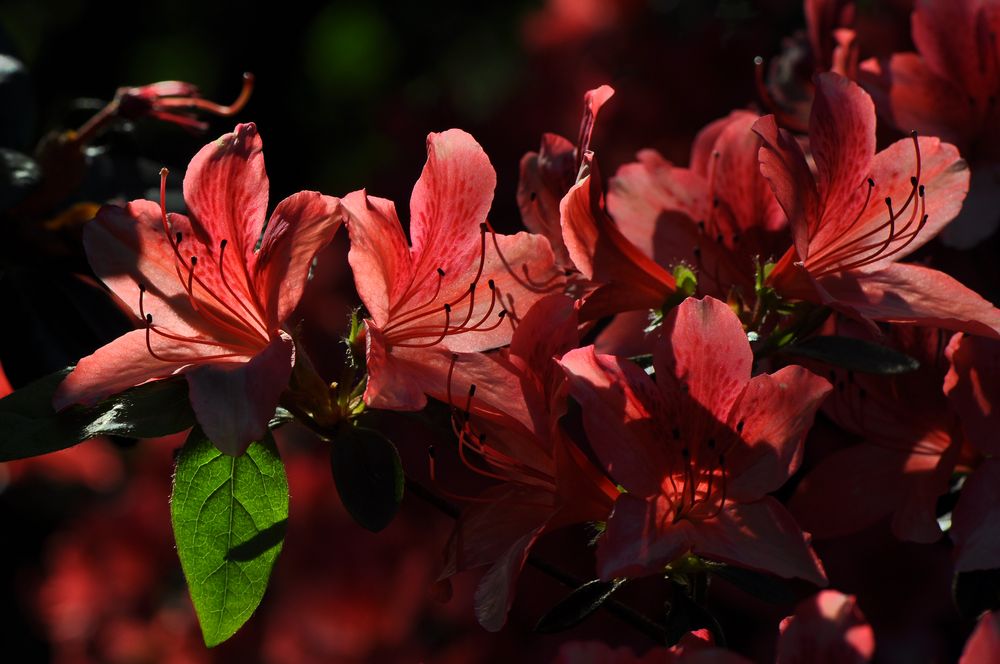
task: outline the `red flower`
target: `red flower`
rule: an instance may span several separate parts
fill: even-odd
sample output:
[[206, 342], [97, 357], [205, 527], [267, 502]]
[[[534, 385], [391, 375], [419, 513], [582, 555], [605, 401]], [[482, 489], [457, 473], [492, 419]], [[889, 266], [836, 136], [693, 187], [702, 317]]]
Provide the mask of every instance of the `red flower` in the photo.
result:
[[781, 621], [776, 664], [794, 664], [798, 663], [819, 664], [863, 664], [872, 658], [875, 648], [874, 632], [858, 607], [854, 597], [832, 590], [824, 590], [797, 605], [794, 614]]
[[915, 129], [923, 134], [936, 136], [955, 144], [974, 165], [969, 200], [961, 215], [944, 231], [945, 242], [959, 248], [971, 247], [994, 232], [1000, 220], [996, 210], [1000, 202], [1000, 187], [996, 186], [997, 167], [1000, 162], [1000, 113], [996, 101], [1000, 88], [997, 35], [1000, 31], [1000, 12], [995, 4], [986, 0], [928, 0], [916, 4], [911, 19], [912, 38], [918, 53], [896, 53], [885, 59], [871, 59], [862, 63], [859, 80], [871, 93], [880, 113], [887, 121], [904, 130]]
[[372, 407], [417, 410], [426, 404], [426, 392], [443, 389], [453, 352], [479, 352], [509, 344], [514, 323], [544, 294], [561, 290], [562, 275], [555, 269], [552, 252], [544, 237], [523, 233], [512, 236], [496, 235], [486, 219], [496, 182], [495, 172], [483, 150], [468, 133], [455, 129], [427, 137], [428, 160], [411, 196], [411, 242], [409, 246], [391, 201], [367, 196], [366, 191], [356, 191], [343, 199], [351, 242], [349, 258], [358, 291], [368, 311], [367, 363], [369, 379], [364, 399]]
[[[574, 523], [605, 520], [619, 491], [568, 439], [557, 423], [566, 410], [565, 376], [554, 360], [578, 345], [577, 316], [571, 299], [557, 294], [539, 301], [524, 317], [514, 333], [505, 362], [496, 364], [498, 372], [505, 366], [507, 374], [479, 385], [475, 392], [475, 401], [484, 396], [499, 407], [499, 412], [471, 418], [466, 411], [458, 414], [455, 422], [461, 458], [471, 470], [489, 479], [502, 482], [474, 498], [463, 512], [449, 546], [449, 562], [443, 575], [480, 566], [489, 566], [476, 592], [476, 615], [482, 625], [493, 632], [502, 628], [514, 597], [514, 586], [534, 543], [545, 533]], [[519, 401], [504, 402], [490, 393], [495, 385], [509, 382], [511, 378], [520, 386], [526, 408], [522, 411]], [[464, 407], [468, 412], [474, 399], [471, 395]]]
[[[894, 376], [855, 373], [839, 370], [829, 373], [836, 389], [824, 405], [824, 412], [847, 432], [863, 437], [860, 443], [839, 449], [824, 459], [802, 480], [789, 506], [802, 525], [818, 538], [836, 537], [863, 529], [890, 515], [892, 532], [902, 540], [932, 542], [941, 537], [936, 511], [938, 498], [948, 491], [950, 478], [961, 460], [967, 469], [972, 455], [963, 449], [963, 440], [941, 386], [948, 366], [943, 351], [949, 336], [939, 330], [906, 326], [893, 326], [883, 342], [917, 360], [920, 366], [914, 371]], [[838, 334], [871, 339], [871, 334], [846, 321], [838, 326]]]
[[787, 367], [771, 375], [751, 377], [752, 353], [739, 320], [725, 304], [711, 298], [688, 299], [669, 313], [654, 353], [655, 382], [639, 367], [619, 358], [595, 354], [593, 346], [566, 353], [561, 362], [570, 379], [570, 392], [583, 406], [584, 422], [591, 445], [611, 476], [628, 491], [619, 497], [597, 552], [601, 578], [652, 573], [687, 553], [824, 584], [825, 576], [802, 531], [781, 504], [766, 494], [779, 488], [800, 463], [802, 442], [819, 404], [831, 388], [827, 382], [800, 367]]
[[726, 299], [733, 288], [740, 289], [745, 298], [753, 295], [754, 261], [758, 258], [778, 257], [788, 245], [787, 221], [758, 165], [759, 138], [750, 130], [759, 116], [746, 111], [736, 111], [706, 126], [695, 139], [688, 168], [675, 167], [653, 149], [639, 152], [638, 162], [623, 165], [609, 184], [608, 207], [622, 233], [646, 255], [668, 268], [680, 263], [694, 266], [698, 271], [700, 293]]
[[313, 257], [333, 236], [341, 223], [339, 200], [313, 192], [300, 192], [280, 202], [265, 225], [268, 190], [261, 140], [253, 124], [244, 124], [203, 148], [190, 163], [184, 181], [184, 194], [191, 216], [165, 212], [165, 169], [162, 173], [160, 203], [139, 199], [123, 207], [106, 205], [85, 229], [84, 243], [91, 266], [108, 287], [138, 315], [145, 328], [128, 333], [83, 359], [60, 386], [54, 399], [57, 410], [75, 403], [91, 404], [107, 396], [148, 381], [184, 373], [189, 384], [191, 402], [200, 425], [222, 452], [238, 454], [264, 433], [291, 372], [293, 353], [292, 339], [281, 328], [300, 299]]
[[577, 180], [585, 154], [589, 151], [590, 140], [599, 110], [615, 92], [610, 86], [603, 85], [598, 88], [590, 90], [584, 95], [584, 113], [576, 144], [560, 135], [548, 133], [543, 134], [539, 151], [526, 153], [520, 163], [520, 176], [517, 193], [517, 199], [524, 225], [531, 231], [545, 236], [552, 246], [558, 265], [566, 267], [573, 267], [563, 240], [560, 219], [560, 201]]
[[996, 611], [991, 611], [983, 614], [980, 618], [978, 624], [966, 644], [958, 664], [991, 664], [1000, 659], [1000, 623]]
[[574, 185], [562, 200], [560, 207], [563, 238], [570, 257], [583, 276], [596, 287], [584, 297], [580, 313], [582, 320], [587, 321], [625, 311], [661, 308], [676, 290], [674, 276], [646, 255], [625, 236], [606, 212], [600, 174], [591, 152], [584, 156], [583, 164], [587, 174]]
[[971, 446], [986, 457], [964, 483], [959, 501], [954, 510], [951, 536], [956, 546], [956, 568], [962, 571], [1000, 568], [1000, 457], [1000, 439], [997, 434], [1000, 429], [1000, 341], [956, 334], [949, 344], [946, 353], [951, 365], [944, 382], [944, 390], [960, 417], [962, 428]]
[[768, 282], [782, 295], [828, 305], [858, 319], [921, 324], [1000, 337], [1000, 310], [944, 273], [898, 261], [934, 237], [959, 211], [968, 187], [968, 170], [955, 148], [932, 137], [900, 141], [875, 154], [875, 113], [870, 97], [857, 85], [831, 72], [819, 76], [810, 122], [810, 145], [816, 168], [813, 174], [799, 145], [788, 132], [778, 129], [773, 116], [762, 117], [753, 128], [765, 141], [760, 153], [761, 169], [790, 220], [794, 245], [773, 269]]

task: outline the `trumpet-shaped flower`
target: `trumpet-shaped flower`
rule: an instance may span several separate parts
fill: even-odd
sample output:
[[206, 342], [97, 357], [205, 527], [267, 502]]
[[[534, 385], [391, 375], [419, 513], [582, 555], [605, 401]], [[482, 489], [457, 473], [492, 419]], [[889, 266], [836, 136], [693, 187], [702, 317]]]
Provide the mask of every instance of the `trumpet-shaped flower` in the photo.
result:
[[293, 340], [281, 329], [301, 297], [314, 255], [330, 241], [342, 222], [339, 200], [316, 192], [299, 192], [280, 202], [267, 223], [268, 185], [260, 138], [254, 124], [244, 124], [204, 147], [191, 161], [184, 180], [184, 196], [191, 216], [165, 211], [165, 169], [161, 175], [161, 201], [136, 200], [123, 207], [106, 205], [85, 229], [84, 244], [94, 273], [137, 315], [143, 327], [126, 334], [81, 360], [57, 391], [53, 401], [59, 410], [75, 403], [90, 404], [134, 385], [179, 374], [185, 375], [197, 421], [221, 451], [236, 455], [264, 434], [288, 380], [294, 360]]

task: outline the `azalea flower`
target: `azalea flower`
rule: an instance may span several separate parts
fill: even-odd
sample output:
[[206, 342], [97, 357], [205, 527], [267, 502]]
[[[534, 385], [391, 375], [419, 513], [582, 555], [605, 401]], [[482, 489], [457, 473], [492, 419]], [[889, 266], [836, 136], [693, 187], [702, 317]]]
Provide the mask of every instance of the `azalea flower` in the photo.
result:
[[580, 314], [582, 321], [594, 320], [623, 311], [660, 309], [677, 290], [674, 276], [646, 255], [624, 235], [606, 211], [600, 173], [592, 153], [584, 154], [583, 165], [586, 174], [573, 186], [560, 203], [561, 222], [564, 242], [572, 261], [585, 278], [592, 282], [593, 289], [584, 296]]
[[560, 360], [570, 379], [570, 393], [582, 405], [585, 428], [592, 448], [612, 478], [627, 491], [618, 498], [597, 552], [600, 576], [605, 579], [655, 573], [689, 553], [783, 576], [825, 583], [825, 575], [804, 534], [782, 505], [767, 494], [779, 488], [799, 465], [803, 439], [823, 398], [831, 390], [829, 383], [798, 366], [786, 367], [773, 374], [751, 377], [752, 354], [740, 321], [725, 304], [708, 296], [701, 300], [688, 298], [668, 314], [653, 355], [656, 383], [639, 367], [621, 358], [596, 354], [592, 346], [571, 351]]
[[979, 620], [976, 627], [966, 643], [958, 664], [991, 664], [1000, 658], [1000, 620], [995, 610], [983, 614]]
[[858, 80], [871, 93], [880, 114], [886, 121], [902, 130], [915, 129], [923, 134], [937, 136], [956, 145], [973, 166], [969, 197], [961, 214], [944, 230], [942, 237], [946, 244], [961, 249], [970, 248], [995, 232], [1000, 222], [1000, 188], [996, 185], [1000, 170], [1000, 111], [996, 102], [1000, 89], [1000, 71], [996, 36], [1000, 31], [1000, 12], [991, 0], [925, 0], [915, 5], [911, 18], [912, 40], [918, 52], [896, 53], [887, 58], [865, 60], [861, 65]]
[[863, 664], [870, 661], [875, 652], [875, 642], [873, 630], [858, 607], [855, 597], [832, 590], [824, 590], [798, 604], [793, 615], [786, 618], [780, 623], [776, 664]]
[[693, 142], [689, 168], [676, 167], [654, 150], [643, 150], [638, 155], [638, 161], [621, 167], [609, 183], [608, 208], [623, 234], [645, 254], [667, 269], [681, 263], [691, 266], [697, 271], [699, 292], [725, 300], [735, 288], [747, 299], [753, 295], [755, 260], [779, 256], [788, 246], [787, 218], [760, 172], [757, 157], [761, 141], [751, 130], [759, 115], [746, 111], [735, 111], [703, 128]]
[[985, 457], [963, 484], [960, 498], [954, 510], [951, 536], [956, 546], [956, 568], [960, 571], [1000, 568], [1000, 461], [1000, 439], [997, 434], [1000, 429], [1000, 341], [959, 334], [952, 338], [945, 352], [951, 365], [942, 388], [961, 419], [961, 427], [971, 446]]
[[349, 257], [359, 295], [367, 309], [367, 367], [369, 376], [364, 398], [369, 407], [418, 410], [426, 404], [426, 392], [443, 392], [452, 354], [484, 351], [508, 345], [516, 322], [543, 295], [561, 291], [564, 279], [555, 266], [552, 251], [544, 237], [522, 232], [512, 236], [496, 235], [486, 218], [496, 183], [496, 175], [484, 151], [468, 133], [455, 129], [427, 137], [428, 160], [411, 196], [410, 247], [391, 201], [368, 196], [364, 190], [351, 193], [343, 199], [351, 242]]
[[859, 86], [834, 73], [817, 76], [817, 90], [810, 120], [809, 141], [816, 172], [811, 171], [799, 144], [787, 131], [779, 129], [773, 116], [762, 117], [753, 127], [765, 142], [760, 152], [761, 169], [790, 220], [794, 244], [775, 266], [767, 282], [783, 296], [823, 304], [861, 320], [911, 323], [1000, 337], [1000, 310], [947, 275], [919, 265], [897, 263], [936, 235], [959, 211], [968, 188], [968, 168], [954, 147], [937, 139], [912, 136], [875, 154], [875, 112], [871, 99]]
[[[944, 352], [950, 335], [940, 330], [910, 326], [894, 326], [882, 336], [882, 343], [919, 361], [917, 370], [897, 375], [881, 375], [828, 370], [835, 389], [824, 405], [824, 412], [844, 430], [861, 438], [858, 443], [840, 448], [819, 462], [801, 481], [789, 506], [795, 516], [817, 538], [835, 537], [862, 530], [889, 516], [892, 532], [900, 539], [929, 543], [942, 537], [936, 511], [938, 498], [948, 492], [950, 479], [958, 466], [966, 471], [975, 460], [975, 453], [967, 448], [957, 424], [955, 414], [941, 388], [949, 368]], [[850, 321], [838, 321], [836, 334], [875, 341], [871, 332]]]
[[[523, 411], [516, 400], [499, 406], [500, 411], [475, 417], [469, 414], [472, 401], [489, 395], [495, 385], [507, 382], [502, 376], [480, 384], [455, 418], [460, 458], [476, 474], [501, 483], [468, 500], [449, 544], [448, 562], [442, 576], [481, 566], [490, 566], [481, 580], [475, 597], [477, 618], [484, 627], [494, 632], [502, 627], [514, 598], [514, 588], [532, 547], [543, 534], [574, 523], [605, 520], [619, 491], [568, 438], [557, 422], [566, 410], [565, 375], [554, 360], [578, 345], [578, 320], [572, 299], [556, 294], [538, 301], [522, 320], [514, 334], [502, 365], [520, 387], [526, 407]], [[495, 396], [490, 403], [502, 403]]]
[[591, 137], [599, 110], [614, 94], [614, 89], [605, 84], [584, 94], [584, 112], [576, 144], [556, 134], [543, 134], [539, 151], [526, 153], [520, 163], [520, 176], [517, 193], [517, 199], [524, 225], [533, 232], [544, 235], [551, 243], [558, 265], [565, 267], [573, 267], [563, 240], [560, 222], [560, 201], [576, 182], [585, 155], [589, 150]]
[[197, 420], [210, 439], [226, 454], [241, 454], [251, 442], [262, 437], [288, 382], [294, 359], [293, 340], [282, 328], [301, 297], [314, 255], [330, 241], [342, 222], [339, 200], [316, 192], [299, 192], [280, 202], [265, 225], [268, 190], [260, 137], [254, 124], [243, 124], [204, 147], [191, 161], [184, 180], [184, 196], [191, 216], [165, 211], [166, 170], [162, 171], [160, 203], [139, 199], [124, 206], [104, 205], [94, 221], [85, 226], [84, 244], [92, 269], [137, 316], [143, 327], [124, 335], [81, 360], [53, 396], [57, 410], [75, 403], [88, 404], [147, 381], [184, 374]]

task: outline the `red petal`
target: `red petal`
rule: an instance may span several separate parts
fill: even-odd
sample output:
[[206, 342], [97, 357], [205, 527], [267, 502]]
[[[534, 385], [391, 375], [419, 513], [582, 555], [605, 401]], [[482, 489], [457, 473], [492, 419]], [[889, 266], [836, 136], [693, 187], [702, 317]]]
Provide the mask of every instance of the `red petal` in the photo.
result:
[[778, 127], [773, 115], [761, 117], [753, 126], [753, 131], [759, 135], [763, 142], [759, 152], [760, 172], [768, 180], [776, 198], [787, 216], [798, 256], [803, 259], [808, 255], [810, 239], [815, 232], [820, 220], [820, 201], [815, 181], [801, 148], [790, 133]]
[[60, 410], [74, 404], [92, 405], [104, 398], [149, 381], [171, 376], [192, 364], [200, 363], [202, 356], [232, 352], [228, 348], [179, 342], [154, 334], [149, 335], [153, 351], [160, 357], [172, 359], [166, 362], [151, 355], [146, 345], [146, 330], [135, 330], [129, 332], [80, 360], [74, 369], [59, 386], [53, 398], [55, 409]]
[[342, 222], [339, 199], [314, 192], [299, 192], [279, 203], [269, 221], [253, 264], [254, 279], [257, 290], [266, 308], [267, 321], [275, 328], [288, 317], [299, 302], [313, 259], [317, 253], [331, 241]]
[[428, 159], [413, 190], [410, 203], [410, 229], [415, 276], [429, 274], [439, 268], [447, 274], [463, 270], [478, 257], [480, 224], [486, 221], [496, 184], [495, 172], [485, 153], [472, 136], [458, 129], [452, 129], [442, 133], [431, 133], [427, 139]]
[[739, 430], [745, 445], [736, 444], [726, 456], [727, 472], [732, 479], [727, 488], [727, 496], [736, 501], [751, 501], [780, 488], [797, 469], [801, 460], [803, 440], [813, 422], [815, 412], [832, 388], [829, 382], [798, 366], [788, 366], [771, 375], [764, 374], [751, 378], [732, 411], [727, 422], [732, 430]]
[[599, 542], [597, 552], [597, 569], [603, 580], [626, 576], [640, 576], [661, 571], [663, 566], [686, 554], [692, 547], [692, 527], [690, 522], [683, 520], [675, 524], [670, 523], [672, 512], [663, 497], [658, 495], [644, 500], [632, 494], [625, 493], [618, 498], [607, 524], [607, 530]]
[[1000, 341], [959, 334], [955, 336], [948, 345], [946, 353], [951, 365], [944, 383], [944, 390], [961, 419], [962, 428], [971, 444], [981, 452], [993, 456], [1000, 455], [1000, 438], [997, 434], [1000, 429]]
[[205, 363], [186, 372], [192, 405], [197, 419], [207, 437], [225, 454], [237, 456], [243, 453], [251, 442], [262, 439], [267, 431], [267, 426], [277, 407], [280, 395], [288, 385], [294, 360], [294, 345], [290, 337], [283, 333], [247, 362], [229, 363]]
[[268, 200], [269, 182], [265, 171], [261, 139], [253, 123], [237, 125], [233, 133], [226, 134], [201, 149], [190, 162], [184, 180], [184, 198], [202, 239], [211, 249], [217, 249], [222, 239], [227, 240], [238, 261], [245, 265], [251, 264], [254, 250], [263, 230]]
[[785, 578], [798, 577], [825, 586], [827, 581], [822, 565], [812, 549], [806, 536], [783, 506], [770, 496], [756, 502], [745, 504], [729, 504], [716, 519], [692, 523], [693, 553], [715, 560], [774, 574]]
[[560, 362], [569, 377], [570, 393], [581, 404], [587, 436], [594, 451], [614, 479], [635, 495], [643, 497], [659, 494], [661, 482], [669, 467], [667, 453], [662, 438], [672, 405], [667, 403], [649, 376], [638, 366], [621, 358], [596, 354], [592, 345], [566, 353]]
[[[163, 229], [159, 206], [151, 201], [135, 200], [123, 208], [112, 205], [102, 207], [94, 221], [85, 225], [83, 239], [89, 262], [96, 275], [141, 319], [139, 304], [141, 283], [146, 289], [143, 299], [145, 313], [151, 314], [155, 322], [180, 335], [197, 335], [196, 327], [204, 327], [201, 317], [191, 306], [184, 283], [178, 275], [178, 261]], [[181, 265], [181, 274], [186, 276], [186, 270]]]
[[958, 82], [967, 95], [984, 99], [995, 92], [997, 85], [997, 70], [995, 61], [991, 56], [997, 45], [991, 39], [991, 34], [996, 32], [996, 13], [984, 8], [988, 4], [977, 0], [941, 0], [919, 3], [913, 13], [911, 23], [912, 37], [917, 49], [928, 65], [938, 76]]
[[358, 292], [372, 318], [379, 327], [385, 326], [389, 319], [391, 308], [413, 281], [414, 275], [410, 252], [392, 201], [368, 196], [364, 191], [355, 191], [341, 200], [347, 216], [347, 225], [350, 238], [349, 260]]
[[738, 318], [725, 303], [710, 297], [701, 299], [689, 298], [673, 309], [664, 321], [661, 337], [654, 351], [654, 362], [658, 386], [668, 401], [675, 401], [677, 394], [682, 393], [699, 404], [719, 422], [725, 422], [738, 398], [750, 379], [753, 357], [746, 335]]
[[563, 241], [560, 220], [559, 205], [562, 198], [573, 184], [576, 176], [575, 170], [576, 147], [569, 140], [554, 134], [544, 134], [539, 152], [528, 152], [520, 161], [520, 175], [517, 192], [517, 199], [524, 225], [532, 232], [543, 235], [549, 240], [559, 265], [572, 265]]
[[776, 664], [790, 664], [809, 661], [814, 664], [864, 664], [871, 660], [875, 649], [874, 632], [857, 606], [855, 597], [832, 590], [824, 590], [796, 606], [795, 614], [781, 621]]
[[958, 664], [993, 664], [1000, 659], [1000, 622], [996, 611], [984, 613], [966, 644]]
[[951, 536], [956, 548], [956, 570], [961, 571], [996, 569], [1000, 564], [1000, 459], [991, 458], [984, 461], [966, 481], [962, 488], [961, 496], [953, 514]]
[[816, 281], [828, 293], [825, 304], [857, 318], [884, 322], [909, 323], [966, 332], [1000, 339], [1000, 311], [990, 303], [943, 272], [912, 264], [892, 264], [877, 272], [848, 271], [822, 277]]

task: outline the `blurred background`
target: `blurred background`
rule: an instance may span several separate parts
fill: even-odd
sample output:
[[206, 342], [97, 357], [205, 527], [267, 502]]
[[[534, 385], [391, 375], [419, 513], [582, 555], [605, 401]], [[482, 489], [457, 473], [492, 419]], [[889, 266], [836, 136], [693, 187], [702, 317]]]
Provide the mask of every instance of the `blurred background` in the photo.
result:
[[[792, 37], [805, 26], [801, 2], [772, 0], [518, 0], [472, 6], [466, 2], [267, 3], [256, 11], [193, 0], [120, 4], [61, 0], [5, 0], [0, 7], [0, 50], [24, 66], [9, 66], [0, 95], [3, 147], [29, 155], [46, 132], [79, 127], [123, 86], [173, 79], [197, 84], [205, 97], [226, 105], [238, 96], [243, 71], [254, 72], [257, 84], [247, 107], [234, 119], [212, 119], [204, 136], [146, 119], [108, 133], [95, 147], [87, 180], [69, 202], [151, 197], [164, 164], [175, 187], [188, 160], [203, 144], [241, 121], [256, 121], [264, 141], [272, 203], [305, 188], [340, 196], [359, 187], [396, 201], [401, 214], [424, 161], [426, 133], [459, 126], [477, 137], [499, 173], [491, 220], [502, 230], [520, 227], [515, 197], [519, 160], [548, 131], [576, 137], [585, 90], [610, 82], [617, 94], [602, 112], [592, 144], [607, 175], [647, 146], [684, 165], [695, 133], [711, 120], [756, 103], [753, 57], [772, 59], [796, 45]], [[183, 440], [142, 441], [98, 440], [48, 457], [0, 466], [0, 636], [5, 660], [20, 662], [469, 662], [550, 661], [564, 640], [597, 638], [643, 650], [652, 644], [603, 613], [561, 636], [534, 636], [530, 626], [567, 590], [530, 568], [524, 573], [507, 630], [492, 636], [477, 626], [470, 606], [477, 575], [464, 574], [451, 586], [435, 583], [451, 522], [409, 495], [391, 528], [376, 537], [353, 525], [338, 503], [322, 446], [302, 431], [290, 428], [279, 433], [292, 491], [290, 528], [268, 592], [257, 614], [232, 641], [210, 652], [202, 646], [170, 537], [168, 503], [172, 456]], [[75, 361], [127, 325], [115, 308], [79, 304], [97, 296], [58, 275], [87, 272], [73, 232], [50, 214], [26, 235], [21, 227], [2, 244], [4, 321], [0, 357], [12, 388]], [[913, 585], [910, 571], [936, 569], [947, 580], [948, 548], [901, 546], [879, 532], [839, 546], [853, 554], [862, 546], [875, 564], [835, 563], [844, 591], [857, 593], [879, 639], [896, 640], [900, 661], [922, 652], [954, 653], [967, 626], [948, 613], [948, 585]], [[356, 301], [346, 264], [346, 238], [344, 232], [323, 256], [301, 307], [309, 347], [322, 371], [332, 371], [341, 357], [338, 338]], [[721, 586], [733, 645], [764, 658], [771, 655], [778, 621], [790, 612]], [[866, 57], [907, 49], [910, 2], [859, 2]], [[593, 569], [585, 554], [588, 533], [575, 531], [543, 541], [541, 552], [584, 577]], [[407, 425], [407, 435], [396, 439], [409, 469], [423, 466], [425, 445], [439, 433]], [[866, 597], [873, 573], [881, 580], [881, 591]], [[82, 328], [68, 312], [87, 312]], [[634, 600], [657, 606], [656, 594]], [[936, 635], [914, 638], [932, 624]]]

